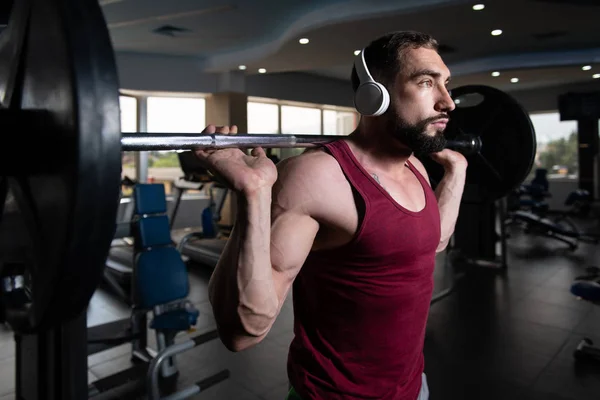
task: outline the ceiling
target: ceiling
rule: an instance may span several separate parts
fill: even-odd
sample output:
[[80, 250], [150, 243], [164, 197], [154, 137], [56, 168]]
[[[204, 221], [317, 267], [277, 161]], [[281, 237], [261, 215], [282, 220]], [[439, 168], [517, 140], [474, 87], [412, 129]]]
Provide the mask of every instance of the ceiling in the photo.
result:
[[[430, 33], [442, 44], [442, 55], [453, 75], [453, 86], [471, 83], [487, 84], [506, 90], [545, 87], [575, 82], [594, 81], [593, 74], [600, 73], [600, 0], [488, 0], [479, 2], [459, 0], [370, 0], [366, 1], [318, 0], [232, 0], [219, 2], [212, 0], [173, 0], [169, 1], [127, 0], [101, 0], [116, 51], [145, 53], [194, 58], [198, 66], [209, 72], [233, 70], [245, 64], [247, 74], [257, 74], [259, 68], [266, 68], [266, 73], [303, 72], [348, 80], [356, 50], [361, 48], [380, 35], [393, 30], [418, 30]], [[473, 11], [475, 2], [486, 6], [482, 11]], [[491, 36], [493, 29], [503, 29], [501, 36]], [[309, 44], [300, 45], [299, 38], [309, 38]], [[582, 71], [583, 65], [592, 65], [592, 70]], [[512, 77], [519, 77], [519, 83], [510, 83]], [[491, 77], [493, 71], [501, 72], [499, 77]]]
[[[395, 30], [418, 30], [430, 33], [442, 44], [442, 55], [453, 75], [453, 86], [473, 83], [486, 84], [505, 90], [529, 89], [585, 82], [600, 84], [600, 79], [593, 79], [593, 74], [600, 74], [600, 0], [488, 0], [476, 1], [454, 0], [214, 0], [100, 0], [113, 42], [114, 51], [191, 58], [200, 69], [209, 72], [237, 70], [239, 65], [246, 65], [246, 74], [258, 74], [258, 68], [265, 68], [267, 74], [286, 72], [302, 72], [347, 80], [349, 76], [356, 51], [380, 35]], [[483, 11], [473, 11], [474, 3], [485, 4]], [[490, 32], [495, 29], [503, 29], [503, 35], [493, 37]], [[303, 45], [299, 43], [299, 38], [308, 38], [311, 42]], [[510, 83], [512, 77], [519, 77], [519, 83]], [[491, 77], [492, 71], [499, 71], [501, 76]], [[584, 65], [592, 66], [591, 70], [582, 71]]]

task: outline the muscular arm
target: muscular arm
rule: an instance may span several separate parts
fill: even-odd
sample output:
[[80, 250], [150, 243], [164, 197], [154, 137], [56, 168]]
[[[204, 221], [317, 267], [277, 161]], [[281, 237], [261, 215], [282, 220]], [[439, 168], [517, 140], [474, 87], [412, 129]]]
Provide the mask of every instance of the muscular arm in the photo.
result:
[[465, 181], [466, 171], [461, 168], [455, 168], [446, 170], [443, 178], [436, 188], [435, 193], [438, 203], [441, 221], [441, 234], [440, 243], [436, 251], [441, 252], [446, 248], [454, 232], [456, 222], [458, 217], [460, 204], [463, 193]]
[[[435, 194], [438, 201], [441, 223], [441, 233], [440, 242], [436, 251], [441, 252], [445, 250], [454, 232], [464, 188], [466, 176], [466, 161], [461, 155], [456, 163], [445, 166], [445, 173], [435, 190]], [[428, 180], [429, 178], [427, 172], [422, 163], [415, 157], [411, 156], [411, 161]], [[450, 152], [455, 153], [450, 150], [444, 150], [442, 153]]]
[[232, 351], [239, 351], [257, 344], [266, 336], [279, 313], [291, 286], [310, 250], [319, 227], [317, 222], [309, 216], [310, 199], [308, 183], [302, 179], [302, 162], [287, 160], [279, 164], [279, 178], [272, 190], [260, 192], [248, 199], [239, 193], [235, 226], [209, 283], [209, 295], [221, 340]]

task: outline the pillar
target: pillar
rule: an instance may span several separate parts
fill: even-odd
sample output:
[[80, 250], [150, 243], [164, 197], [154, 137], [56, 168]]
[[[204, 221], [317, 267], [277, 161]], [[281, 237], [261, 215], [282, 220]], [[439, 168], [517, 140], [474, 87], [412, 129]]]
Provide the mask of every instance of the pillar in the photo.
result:
[[593, 118], [578, 119], [578, 146], [579, 182], [579, 188], [587, 190], [594, 198], [597, 198], [595, 168], [596, 158], [598, 154], [598, 135], [599, 133], [598, 120]]
[[[206, 124], [213, 124], [217, 126], [234, 125], [238, 126], [238, 132], [243, 133], [248, 132], [247, 113], [247, 95], [245, 92], [245, 75], [243, 71], [231, 71], [222, 73], [217, 76], [217, 90], [206, 99]], [[221, 219], [222, 224], [232, 225], [235, 221], [236, 209], [237, 202], [235, 198], [235, 194], [230, 191], [226, 199], [222, 210]]]
[[247, 117], [247, 95], [244, 93], [228, 92], [213, 93], [207, 98], [206, 107], [206, 124], [214, 124], [218, 126], [225, 125], [237, 125], [239, 132], [248, 132]]

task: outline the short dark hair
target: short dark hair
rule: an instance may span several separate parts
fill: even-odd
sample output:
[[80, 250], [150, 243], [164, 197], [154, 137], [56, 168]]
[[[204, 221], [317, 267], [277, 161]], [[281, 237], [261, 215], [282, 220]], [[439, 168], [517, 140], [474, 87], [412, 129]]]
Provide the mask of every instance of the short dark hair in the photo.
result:
[[[364, 53], [365, 61], [374, 80], [380, 83], [389, 90], [394, 82], [396, 77], [402, 68], [402, 61], [407, 49], [428, 48], [437, 51], [439, 50], [439, 44], [431, 35], [424, 33], [413, 31], [398, 31], [389, 33], [374, 40], [364, 49]], [[353, 91], [355, 92], [360, 83], [354, 66], [352, 67], [351, 80]]]

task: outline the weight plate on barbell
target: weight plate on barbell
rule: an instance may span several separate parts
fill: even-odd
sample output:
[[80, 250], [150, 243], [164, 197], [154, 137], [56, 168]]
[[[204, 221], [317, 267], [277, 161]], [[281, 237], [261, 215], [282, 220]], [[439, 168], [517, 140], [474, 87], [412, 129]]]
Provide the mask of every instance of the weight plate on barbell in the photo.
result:
[[[47, 117], [43, 131], [27, 132], [26, 128], [3, 132], [8, 144], [11, 140], [7, 135], [31, 135], [30, 145], [34, 153], [22, 148], [14, 148], [12, 152], [18, 154], [22, 172], [0, 171], [0, 175], [9, 175], [9, 190], [14, 197], [30, 251], [24, 276], [30, 299], [23, 320], [16, 324], [23, 330], [34, 330], [49, 327], [70, 319], [85, 311], [94, 292], [101, 280], [106, 258], [114, 232], [119, 198], [121, 167], [119, 89], [114, 54], [104, 17], [97, 0], [27, 0], [14, 3], [8, 25], [0, 36], [0, 55], [13, 54], [19, 57], [0, 57], [0, 98], [3, 108], [11, 110], [46, 110]], [[41, 165], [36, 155], [43, 145], [45, 165]], [[2, 237], [7, 237], [6, 224], [1, 224]]]
[[[481, 137], [482, 147], [480, 152], [467, 156], [468, 164], [466, 184], [475, 186], [480, 197], [491, 200], [495, 200], [506, 196], [519, 186], [527, 177], [533, 165], [536, 153], [536, 138], [534, 128], [526, 110], [509, 94], [489, 86], [477, 85], [469, 85], [453, 89], [451, 95], [457, 107], [450, 114], [450, 119], [445, 132], [446, 139], [458, 139], [466, 135]], [[442, 167], [427, 156], [420, 156], [419, 158], [424, 164], [434, 186], [443, 178], [444, 172]]]

